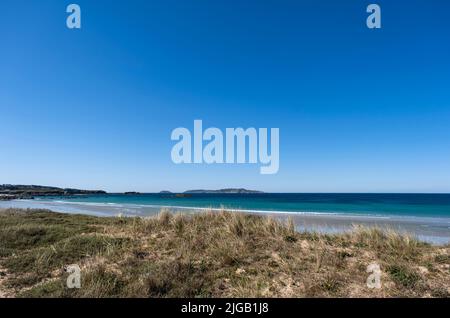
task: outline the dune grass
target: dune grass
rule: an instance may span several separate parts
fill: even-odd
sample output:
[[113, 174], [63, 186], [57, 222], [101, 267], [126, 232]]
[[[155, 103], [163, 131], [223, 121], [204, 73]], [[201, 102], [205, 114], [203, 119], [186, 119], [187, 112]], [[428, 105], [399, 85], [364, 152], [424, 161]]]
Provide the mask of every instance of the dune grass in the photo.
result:
[[[0, 296], [5, 297], [450, 297], [450, 246], [432, 246], [409, 237], [378, 229], [356, 228], [353, 232], [339, 235], [327, 235], [305, 232], [296, 232], [292, 222], [283, 223], [267, 217], [227, 212], [209, 212], [186, 215], [174, 214], [164, 211], [154, 218], [133, 218], [125, 217], [103, 218], [80, 215], [73, 215], [34, 210], [5, 210], [0, 213]], [[77, 264], [81, 267], [81, 289], [66, 288], [66, 265]], [[382, 289], [369, 289], [366, 284], [368, 264], [380, 264]]]

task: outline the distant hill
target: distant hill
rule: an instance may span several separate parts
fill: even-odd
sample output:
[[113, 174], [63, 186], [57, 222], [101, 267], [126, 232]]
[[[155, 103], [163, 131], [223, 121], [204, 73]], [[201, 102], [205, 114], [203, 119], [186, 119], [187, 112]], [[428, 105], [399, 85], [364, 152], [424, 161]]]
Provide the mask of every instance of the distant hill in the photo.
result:
[[68, 188], [62, 188], [46, 186], [34, 185], [16, 185], [4, 184], [0, 186], [0, 199], [6, 200], [13, 199], [28, 199], [32, 198], [36, 196], [69, 196], [74, 195], [97, 194], [106, 194], [106, 192], [101, 190], [84, 190]]
[[218, 193], [237, 194], [245, 194], [264, 193], [263, 191], [250, 190], [242, 188], [225, 188], [227, 189], [211, 190], [205, 190], [201, 189], [197, 190], [190, 190], [183, 192], [186, 193], [190, 194], [201, 193]]

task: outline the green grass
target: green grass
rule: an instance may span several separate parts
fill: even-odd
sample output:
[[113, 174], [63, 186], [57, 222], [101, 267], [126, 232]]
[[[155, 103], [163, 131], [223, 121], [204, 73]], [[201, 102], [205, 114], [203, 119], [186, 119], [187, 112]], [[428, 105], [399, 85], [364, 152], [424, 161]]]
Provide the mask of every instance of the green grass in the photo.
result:
[[[432, 246], [393, 232], [376, 229], [357, 228], [354, 232], [340, 235], [324, 235], [309, 232], [299, 233], [295, 231], [292, 222], [281, 223], [270, 218], [246, 214], [223, 212], [213, 212], [185, 215], [174, 215], [166, 211], [153, 218], [104, 218], [39, 211], [8, 210], [0, 213], [0, 271], [5, 272], [7, 277], [0, 278], [0, 294], [19, 297], [396, 297], [448, 297], [450, 284], [449, 246]], [[382, 272], [382, 290], [370, 289], [366, 286], [367, 266], [374, 262], [380, 265]], [[82, 289], [67, 289], [66, 284], [67, 274], [64, 269], [69, 264], [78, 264], [81, 269]]]
[[45, 273], [63, 266], [66, 264], [71, 264], [76, 261], [81, 261], [86, 258], [104, 254], [116, 252], [128, 242], [128, 239], [118, 238], [111, 238], [95, 234], [93, 235], [80, 235], [62, 240], [48, 247], [38, 248], [30, 250], [8, 258], [1, 263], [8, 268], [10, 272], [17, 273], [24, 273], [33, 271]]
[[404, 265], [400, 265], [394, 264], [395, 265], [390, 265], [387, 269], [387, 270], [393, 279], [395, 283], [396, 283], [403, 287], [411, 289], [415, 288], [419, 283], [421, 279], [420, 275], [416, 272]]

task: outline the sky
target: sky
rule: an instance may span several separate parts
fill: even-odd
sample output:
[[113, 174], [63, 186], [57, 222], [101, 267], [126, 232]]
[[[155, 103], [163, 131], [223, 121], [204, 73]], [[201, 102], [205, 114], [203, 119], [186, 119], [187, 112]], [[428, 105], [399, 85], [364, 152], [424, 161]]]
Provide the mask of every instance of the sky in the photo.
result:
[[[450, 192], [450, 4], [447, 0], [373, 1], [202, 0], [128, 1], [45, 0], [41, 1], [2, 0], [0, 9], [0, 184], [37, 184], [88, 189], [102, 189], [113, 192], [128, 191], [155, 192], [162, 190], [215, 189], [229, 187], [242, 187], [270, 192]], [[202, 119], [204, 127], [280, 128], [280, 169], [275, 175], [261, 175], [258, 164], [173, 164], [170, 152], [175, 143], [170, 138], [173, 128], [184, 127], [192, 130], [195, 119]], [[66, 28], [66, 6], [71, 3], [80, 5], [82, 28], [78, 30]], [[376, 2], [381, 8], [382, 29], [368, 29], [366, 6]]]

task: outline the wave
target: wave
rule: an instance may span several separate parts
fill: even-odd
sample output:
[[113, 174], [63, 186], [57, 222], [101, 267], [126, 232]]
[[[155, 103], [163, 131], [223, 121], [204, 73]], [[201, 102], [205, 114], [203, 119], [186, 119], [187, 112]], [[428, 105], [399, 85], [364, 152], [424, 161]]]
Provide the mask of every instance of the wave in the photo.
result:
[[398, 219], [421, 220], [431, 220], [434, 222], [438, 221], [450, 224], [450, 218], [443, 216], [425, 216], [403, 215], [381, 213], [373, 212], [369, 213], [365, 212], [351, 211], [346, 212], [338, 211], [322, 211], [300, 210], [296, 211], [276, 210], [252, 209], [230, 207], [224, 206], [220, 207], [206, 206], [190, 206], [159, 204], [139, 204], [127, 203], [105, 202], [89, 202], [83, 201], [59, 200], [34, 200], [16, 200], [18, 201], [33, 202], [42, 204], [76, 206], [80, 209], [83, 207], [100, 208], [106, 208], [123, 209], [130, 213], [132, 211], [138, 214], [142, 214], [145, 213], [144, 209], [169, 209], [182, 210], [205, 211], [221, 211], [225, 210], [235, 212], [262, 214], [273, 214], [282, 215], [280, 214], [293, 215], [330, 216], [342, 218], [359, 218], [383, 220]]
[[[60, 200], [39, 200], [39, 203], [46, 204], [56, 204], [77, 206], [96, 207], [103, 208], [108, 207], [112, 207], [116, 209], [125, 209], [128, 211], [133, 211], [141, 215], [142, 211], [134, 211], [148, 208], [159, 209], [194, 210], [192, 211], [221, 211], [225, 210], [235, 212], [262, 214], [275, 214], [298, 215], [335, 216], [333, 217], [352, 218], [373, 218], [381, 220], [389, 220], [394, 218], [409, 219], [441, 219], [450, 224], [446, 217], [433, 217], [390, 215], [379, 213], [348, 212], [334, 211], [315, 211], [303, 210], [295, 211], [273, 210], [248, 209], [231, 207], [193, 206], [189, 206], [149, 204], [113, 203], [115, 202], [79, 202]], [[22, 201], [34, 201], [32, 200], [19, 200]]]

